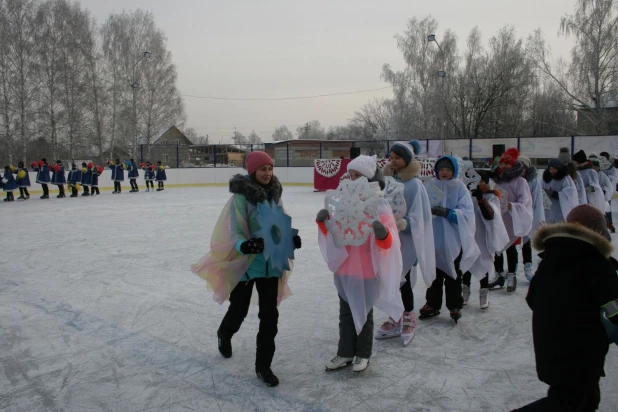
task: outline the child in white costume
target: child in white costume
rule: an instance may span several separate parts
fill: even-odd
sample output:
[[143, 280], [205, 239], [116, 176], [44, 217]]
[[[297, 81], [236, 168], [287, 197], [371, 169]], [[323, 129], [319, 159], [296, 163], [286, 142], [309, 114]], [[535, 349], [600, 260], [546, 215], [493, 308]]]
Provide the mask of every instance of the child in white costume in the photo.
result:
[[536, 167], [532, 166], [531, 161], [528, 157], [520, 155], [518, 159], [524, 166], [524, 171], [522, 176], [528, 183], [532, 197], [533, 211], [533, 220], [532, 227], [528, 235], [523, 238], [522, 252], [524, 265], [524, 272], [527, 279], [531, 280], [533, 276], [532, 263], [532, 255], [531, 238], [536, 230], [545, 224], [545, 212], [543, 202], [543, 193], [539, 179], [537, 175], [537, 171]]
[[476, 229], [475, 214], [470, 193], [467, 187], [458, 177], [459, 172], [457, 160], [449, 156], [443, 156], [436, 163], [434, 168], [435, 174], [433, 184], [444, 193], [441, 205], [432, 207], [434, 240], [436, 263], [436, 278], [427, 290], [426, 295], [427, 302], [420, 311], [420, 319], [439, 315], [442, 304], [442, 291], [444, 283], [446, 298], [446, 305], [450, 312], [451, 318], [457, 322], [461, 317], [461, 310], [463, 306], [462, 289], [462, 279], [463, 273], [469, 270], [477, 259], [480, 252], [474, 238]]
[[596, 207], [603, 212], [605, 211], [605, 201], [603, 192], [599, 182], [599, 178], [597, 173], [593, 168], [591, 161], [588, 158], [582, 149], [573, 155], [573, 160], [576, 165], [581, 176], [584, 184], [588, 204]]
[[562, 147], [557, 158], [567, 167], [568, 174], [571, 178], [576, 188], [578, 197], [578, 204], [587, 204], [587, 199], [584, 182], [580, 174], [577, 170], [577, 166], [575, 165], [571, 156], [568, 148]]
[[420, 267], [426, 285], [430, 286], [435, 278], [435, 253], [432, 247], [434, 243], [431, 208], [426, 190], [421, 181], [415, 177], [420, 172], [421, 164], [414, 157], [422, 151], [419, 141], [411, 141], [407, 143], [396, 143], [391, 147], [390, 162], [383, 168], [384, 176], [391, 176], [398, 182], [403, 183], [407, 212], [405, 216], [397, 221], [403, 264], [400, 290], [404, 308], [403, 315], [396, 321], [392, 317], [383, 323], [376, 333], [376, 339], [386, 339], [401, 336], [405, 346], [413, 339], [415, 333], [416, 321], [414, 310], [414, 297], [412, 289], [416, 283], [416, 267]]
[[548, 164], [548, 168], [544, 171], [542, 187], [552, 202], [551, 208], [546, 211], [547, 223], [560, 223], [565, 222], [568, 215], [573, 208], [579, 205], [578, 193], [575, 184], [569, 175], [567, 168], [560, 159], [551, 159]]
[[532, 198], [529, 185], [522, 176], [525, 165], [518, 161], [519, 151], [515, 148], [510, 148], [501, 156], [495, 180], [498, 188], [506, 192], [508, 209], [503, 215], [503, 220], [509, 236], [509, 242], [506, 249], [508, 274], [504, 273], [504, 260], [501, 253], [497, 254], [494, 263], [496, 275], [489, 283], [489, 290], [498, 287], [503, 287], [506, 281], [507, 287], [507, 292], [514, 292], [517, 287], [517, 280], [516, 276], [518, 257], [516, 243], [523, 237], [528, 235], [532, 229], [533, 219], [533, 209]]
[[501, 192], [492, 188], [493, 184], [489, 177], [489, 173], [485, 171], [476, 172], [481, 176], [481, 180], [476, 188], [471, 193], [474, 206], [476, 227], [475, 240], [480, 252], [479, 256], [470, 269], [463, 276], [463, 304], [467, 305], [470, 294], [471, 279], [473, 275], [480, 280], [479, 300], [481, 309], [486, 309], [489, 305], [488, 274], [493, 265], [495, 254], [503, 250], [508, 243], [509, 238], [502, 218], [500, 200]]
[[[364, 243], [358, 246], [349, 245], [337, 248], [333, 235], [327, 228], [326, 224], [329, 219], [337, 220], [337, 210], [332, 216], [327, 209], [321, 209], [317, 216], [318, 229], [318, 241], [323, 257], [334, 274], [334, 281], [339, 297], [340, 308], [339, 315], [339, 339], [337, 355], [326, 364], [326, 371], [338, 370], [354, 362], [353, 368], [354, 372], [361, 372], [367, 368], [372, 351], [373, 333], [373, 305], [392, 317], [398, 317], [403, 311], [403, 306], [398, 289], [402, 264], [399, 237], [395, 235], [398, 229], [390, 206], [382, 197], [378, 202], [377, 210], [378, 218], [372, 223], [373, 231]], [[349, 162], [348, 171], [355, 184], [368, 184], [364, 179], [380, 182], [381, 174], [377, 169], [375, 157], [360, 156]]]

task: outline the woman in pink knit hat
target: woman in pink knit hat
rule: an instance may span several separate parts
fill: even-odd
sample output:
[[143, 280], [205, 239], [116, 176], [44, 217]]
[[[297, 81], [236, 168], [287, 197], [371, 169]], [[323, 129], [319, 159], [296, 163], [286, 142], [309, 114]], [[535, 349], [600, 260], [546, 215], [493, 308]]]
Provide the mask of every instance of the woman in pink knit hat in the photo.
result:
[[[281, 300], [291, 294], [287, 285], [292, 265], [289, 258], [281, 265], [265, 254], [265, 239], [258, 234], [264, 223], [264, 216], [260, 214], [258, 205], [268, 207], [273, 204], [282, 207], [281, 197], [282, 191], [281, 184], [273, 172], [273, 160], [267, 153], [258, 151], [247, 154], [245, 161], [246, 175], [236, 174], [230, 181], [230, 191], [233, 195], [224, 208], [215, 227], [210, 245], [211, 251], [191, 268], [193, 272], [207, 281], [209, 289], [214, 291], [213, 299], [221, 304], [229, 298], [230, 305], [217, 332], [219, 353], [225, 358], [230, 358], [232, 354], [231, 338], [239, 329], [248, 312], [254, 285], [259, 296], [259, 330], [257, 336], [257, 343], [255, 369], [257, 376], [268, 386], [277, 386], [279, 381], [270, 368], [275, 350], [275, 338], [278, 331], [278, 306]], [[301, 248], [301, 237], [289, 235], [290, 250]], [[277, 227], [277, 232], [290, 234], [291, 227]], [[278, 243], [284, 240], [282, 234]]]

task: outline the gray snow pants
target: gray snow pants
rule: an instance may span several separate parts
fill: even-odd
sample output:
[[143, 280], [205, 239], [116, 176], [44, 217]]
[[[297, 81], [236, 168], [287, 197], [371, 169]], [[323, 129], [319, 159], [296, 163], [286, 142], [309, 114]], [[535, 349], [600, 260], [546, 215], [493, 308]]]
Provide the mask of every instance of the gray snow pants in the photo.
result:
[[339, 339], [337, 356], [350, 358], [356, 356], [363, 358], [370, 358], [372, 352], [373, 334], [373, 308], [369, 311], [366, 322], [363, 327], [360, 334], [357, 336], [351, 310], [347, 302], [339, 296], [340, 303], [339, 326]]

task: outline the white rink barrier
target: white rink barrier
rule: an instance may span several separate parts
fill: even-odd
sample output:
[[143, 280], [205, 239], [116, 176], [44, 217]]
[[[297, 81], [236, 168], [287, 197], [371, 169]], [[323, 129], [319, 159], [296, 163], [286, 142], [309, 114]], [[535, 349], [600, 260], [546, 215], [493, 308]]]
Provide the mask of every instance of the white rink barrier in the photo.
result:
[[[224, 186], [228, 185], [230, 178], [236, 174], [246, 174], [246, 170], [241, 168], [223, 167], [215, 168], [190, 168], [166, 169], [166, 175], [165, 188], [184, 187], [215, 186]], [[314, 167], [275, 167], [274, 172], [283, 185], [313, 186], [313, 179]], [[100, 190], [113, 190], [113, 182], [111, 179], [111, 170], [105, 169], [100, 177], [98, 182]], [[29, 172], [32, 190], [29, 191], [35, 194], [42, 193], [41, 185], [36, 182], [37, 172]], [[139, 178], [136, 180], [141, 190], [145, 190], [144, 171], [140, 170]], [[123, 189], [130, 190], [130, 184], [125, 170], [125, 179], [122, 183]], [[57, 188], [50, 183], [50, 191], [54, 192]], [[69, 172], [65, 170], [65, 178]], [[157, 187], [156, 180], [153, 186]]]

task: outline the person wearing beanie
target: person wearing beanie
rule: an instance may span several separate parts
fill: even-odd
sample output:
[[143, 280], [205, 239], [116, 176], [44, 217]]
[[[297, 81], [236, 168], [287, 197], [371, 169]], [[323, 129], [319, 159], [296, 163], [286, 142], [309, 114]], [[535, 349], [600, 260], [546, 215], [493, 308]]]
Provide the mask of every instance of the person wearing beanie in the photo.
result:
[[383, 190], [385, 186], [383, 174], [381, 170], [377, 166], [377, 159], [375, 155], [371, 156], [359, 155], [350, 162], [347, 167], [348, 173], [353, 181], [363, 176], [367, 178], [369, 182], [376, 182], [380, 185], [380, 190]]
[[615, 233], [615, 228], [613, 224], [613, 215], [611, 205], [614, 194], [618, 187], [618, 168], [615, 167], [610, 156], [608, 152], [601, 152], [600, 155], [604, 157], [608, 161], [604, 163], [605, 167], [601, 167], [601, 171], [607, 176], [610, 182], [610, 187], [608, 192], [611, 192], [608, 202], [606, 213], [605, 213], [608, 224], [608, 228], [610, 232]]
[[[192, 272], [207, 281], [209, 288], [214, 291], [213, 299], [221, 304], [229, 298], [230, 304], [217, 332], [219, 353], [225, 358], [230, 358], [232, 354], [231, 339], [240, 328], [248, 312], [254, 285], [259, 297], [259, 330], [257, 336], [255, 371], [258, 377], [268, 386], [277, 386], [280, 380], [272, 373], [271, 366], [274, 355], [279, 313], [277, 307], [280, 301], [291, 294], [287, 284], [290, 273], [291, 261], [286, 258], [283, 270], [277, 265], [273, 268], [273, 259], [265, 256], [265, 246], [270, 244], [256, 234], [269, 218], [260, 214], [258, 204], [274, 204], [282, 214], [282, 186], [273, 172], [273, 162], [268, 154], [261, 152], [250, 152], [244, 161], [248, 175], [237, 174], [231, 178], [229, 189], [232, 195], [220, 214], [213, 233], [210, 245], [211, 251], [191, 267]], [[299, 236], [287, 239], [292, 244], [288, 246], [297, 249], [301, 248], [301, 240]], [[288, 228], [280, 227], [279, 233], [293, 233], [290, 218]]]
[[558, 157], [557, 157], [562, 163], [567, 164], [572, 162], [572, 160], [570, 152], [568, 148], [567, 147], [563, 147], [561, 148], [560, 148]]
[[141, 164], [142, 170], [144, 170], [144, 179], [146, 183], [146, 192], [152, 191], [151, 190], [151, 188], [154, 192], [154, 187], [153, 182], [155, 179], [155, 170], [156, 166], [152, 165], [150, 161], [148, 160], [145, 164]]
[[488, 309], [489, 302], [488, 274], [493, 265], [495, 254], [502, 251], [508, 243], [509, 239], [502, 217], [500, 200], [501, 192], [492, 188], [493, 183], [490, 178], [490, 173], [482, 170], [477, 171], [481, 178], [477, 187], [471, 191], [475, 214], [475, 240], [481, 252], [471, 268], [463, 276], [463, 304], [467, 305], [469, 301], [472, 275], [480, 279], [479, 300], [481, 309]]
[[567, 216], [573, 208], [579, 205], [577, 189], [573, 181], [568, 173], [568, 169], [559, 158], [549, 160], [548, 167], [543, 174], [543, 178], [542, 187], [552, 202], [551, 206], [546, 212], [546, 223], [558, 223], [565, 222]]
[[139, 171], [137, 165], [132, 157], [129, 161], [128, 170], [127, 174], [130, 181], [131, 188], [130, 193], [134, 193], [139, 192], [139, 189], [136, 180], [139, 176]]
[[[333, 371], [341, 369], [353, 363], [353, 372], [363, 372], [367, 367], [372, 353], [373, 339], [373, 305], [392, 316], [400, 316], [404, 309], [398, 289], [400, 282], [402, 267], [402, 259], [396, 223], [389, 202], [381, 196], [377, 208], [377, 217], [372, 223], [373, 232], [361, 245], [352, 245], [336, 246], [334, 235], [328, 230], [326, 221], [337, 218], [338, 210], [320, 210], [317, 215], [316, 222], [319, 228], [318, 239], [320, 250], [328, 266], [332, 270], [339, 299], [339, 338], [336, 356], [326, 363], [326, 371]], [[376, 179], [376, 156], [361, 156], [352, 160], [347, 167], [352, 181], [366, 178], [371, 181]]]
[[86, 162], [82, 162], [81, 167], [81, 183], [83, 190], [82, 196], [90, 196], [89, 189], [92, 182], [92, 162], [89, 167]]
[[49, 192], [48, 185], [50, 182], [50, 171], [49, 166], [47, 163], [46, 158], [42, 158], [38, 163], [34, 162], [30, 165], [33, 166], [33, 170], [37, 172], [36, 182], [42, 185], [43, 195], [39, 198], [44, 199], [49, 199]]
[[165, 166], [161, 164], [163, 163], [161, 161], [157, 161], [157, 163], [155, 179], [158, 183], [158, 187], [155, 191], [164, 191], [164, 183], [166, 180], [166, 173]]
[[28, 170], [23, 161], [18, 162], [18, 168], [13, 172], [16, 173], [16, 183], [19, 189], [20, 193], [18, 200], [29, 200], [30, 196], [28, 189], [31, 185]]
[[578, 164], [578, 171], [581, 176], [585, 190], [587, 203], [592, 205], [604, 212], [605, 210], [605, 200], [603, 192], [599, 182], [599, 176], [597, 172], [594, 168], [595, 163], [598, 168], [599, 162], [598, 156], [594, 153], [591, 153], [587, 160]]
[[64, 186], [67, 182], [65, 175], [65, 170], [61, 160], [57, 160], [55, 165], [53, 165], [49, 168], [53, 170], [51, 182], [52, 184], [57, 185], [59, 192], [57, 198], [65, 198], [66, 196]]
[[100, 191], [98, 185], [98, 180], [102, 173], [103, 169], [101, 166], [93, 166], [91, 162], [88, 167], [92, 169], [92, 176], [90, 188], [90, 195], [92, 196], [96, 195], [100, 195]]
[[602, 316], [614, 325], [618, 325], [618, 277], [616, 273], [618, 262], [611, 257], [613, 249], [605, 229], [605, 218], [602, 212], [590, 205], [577, 205], [567, 216], [566, 223], [546, 225], [537, 232], [533, 240], [535, 249], [541, 252], [541, 261], [529, 288], [526, 300], [532, 312], [532, 327], [536, 369], [539, 380], [550, 386], [547, 396], [515, 411], [596, 411], [600, 402], [599, 380], [604, 374], [604, 365], [609, 346], [608, 335], [603, 324]]
[[443, 156], [435, 163], [433, 184], [445, 194], [439, 205], [433, 206], [431, 210], [433, 215], [432, 221], [433, 227], [436, 264], [436, 278], [426, 292], [426, 303], [420, 310], [420, 318], [423, 319], [439, 315], [442, 304], [443, 284], [445, 289], [446, 305], [450, 312], [450, 316], [456, 323], [461, 317], [461, 311], [463, 307], [462, 288], [462, 280], [463, 272], [467, 272], [476, 261], [480, 253], [474, 237], [476, 228], [475, 213], [470, 192], [464, 183], [460, 180], [457, 160], [449, 156]]
[[586, 151], [580, 150], [579, 151], [575, 153], [572, 157], [572, 159], [576, 166], [580, 167], [579, 166], [587, 162], [588, 158], [588, 157], [585, 152]]
[[517, 287], [517, 273], [518, 253], [516, 244], [532, 230], [534, 217], [532, 197], [528, 183], [522, 176], [524, 172], [524, 164], [518, 161], [519, 151], [515, 148], [510, 148], [501, 156], [495, 178], [497, 186], [507, 193], [508, 210], [503, 215], [503, 220], [509, 236], [509, 241], [506, 247], [508, 273], [504, 273], [504, 262], [503, 253], [497, 253], [494, 264], [495, 276], [488, 284], [490, 289], [507, 285], [507, 292], [514, 292]]
[[404, 185], [404, 196], [406, 203], [407, 211], [405, 215], [397, 221], [403, 261], [403, 268], [401, 273], [400, 292], [404, 307], [403, 315], [398, 319], [390, 318], [383, 323], [376, 333], [376, 339], [387, 339], [401, 336], [405, 347], [414, 338], [416, 326], [416, 315], [414, 311], [414, 301], [413, 288], [416, 284], [417, 274], [417, 266], [421, 271], [425, 285], [430, 286], [435, 279], [436, 268], [431, 207], [426, 189], [420, 180], [416, 178], [421, 169], [421, 163], [414, 158], [421, 153], [421, 146], [418, 141], [414, 140], [407, 143], [395, 143], [391, 148], [389, 159], [383, 170], [385, 176], [390, 177]]
[[536, 230], [540, 227], [545, 224], [545, 211], [543, 203], [543, 195], [541, 185], [537, 173], [536, 167], [532, 166], [531, 161], [527, 156], [520, 155], [518, 159], [524, 166], [524, 170], [522, 176], [527, 182], [529, 186], [532, 198], [533, 212], [533, 216], [532, 227], [529, 233], [523, 237], [522, 248], [522, 254], [524, 265], [524, 273], [527, 280], [531, 280], [533, 275], [531, 238]]

